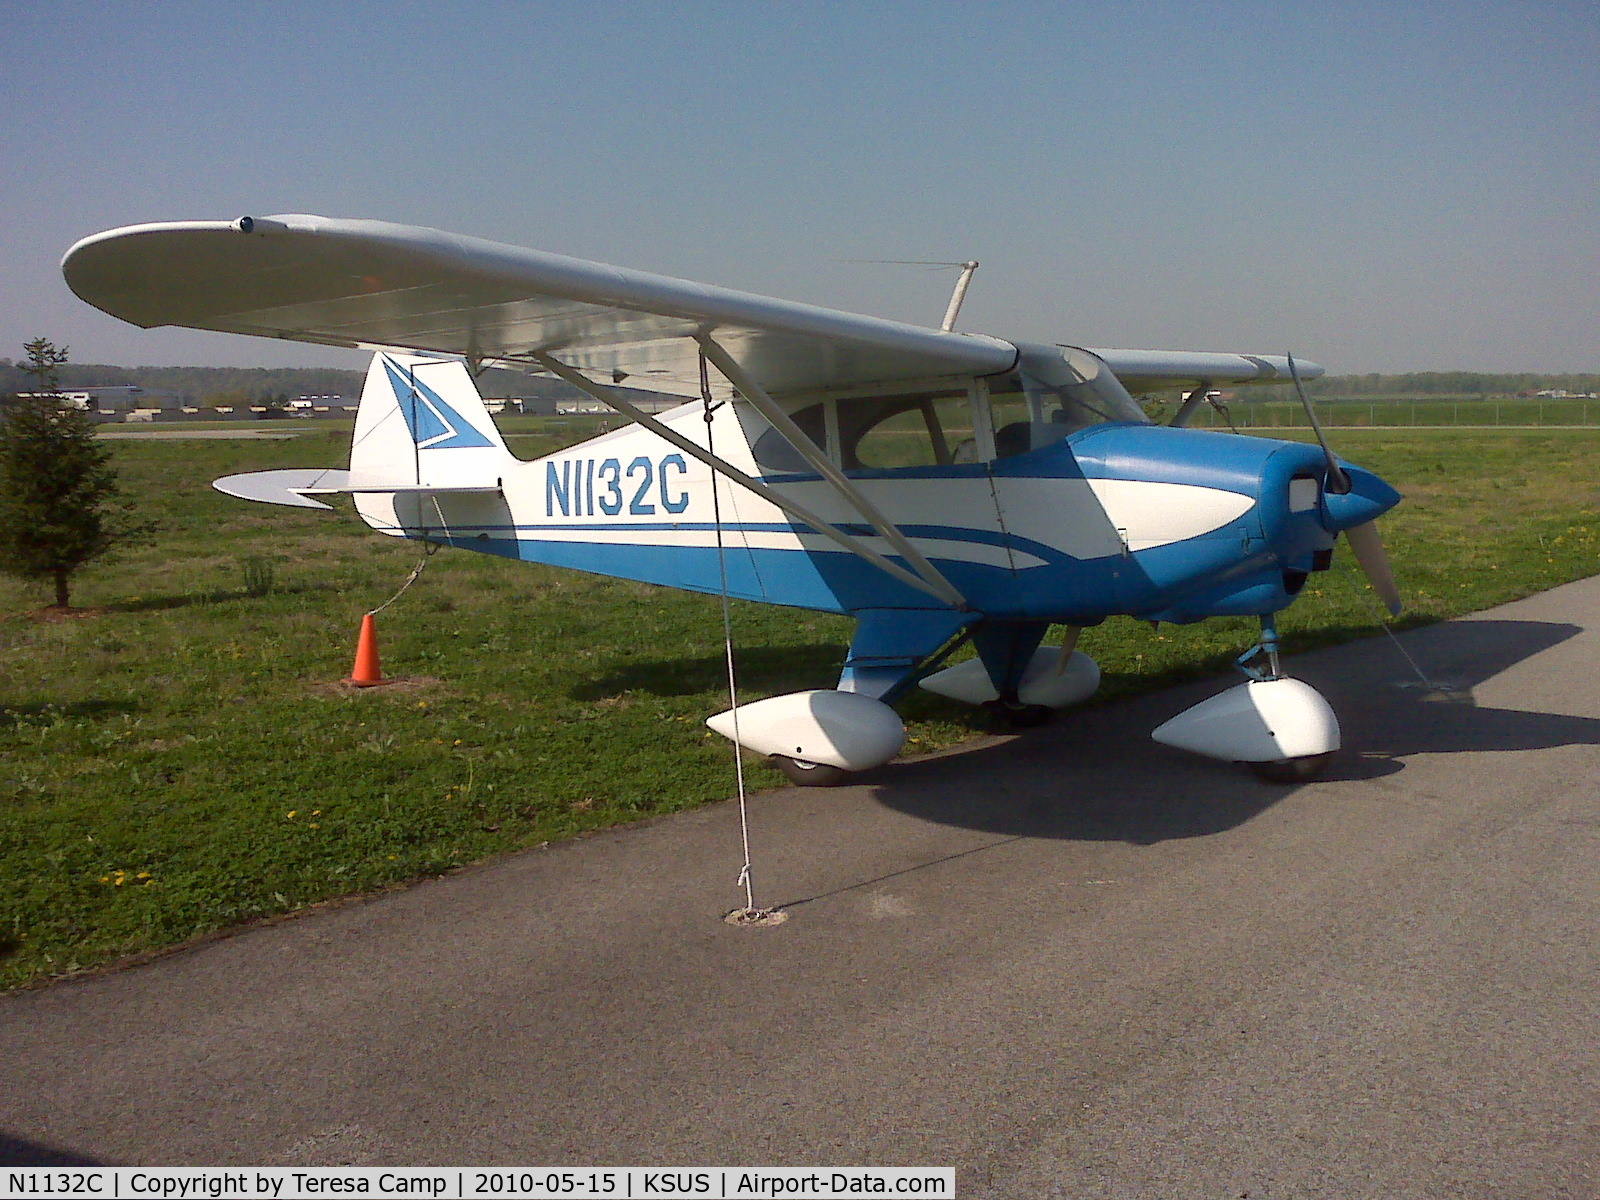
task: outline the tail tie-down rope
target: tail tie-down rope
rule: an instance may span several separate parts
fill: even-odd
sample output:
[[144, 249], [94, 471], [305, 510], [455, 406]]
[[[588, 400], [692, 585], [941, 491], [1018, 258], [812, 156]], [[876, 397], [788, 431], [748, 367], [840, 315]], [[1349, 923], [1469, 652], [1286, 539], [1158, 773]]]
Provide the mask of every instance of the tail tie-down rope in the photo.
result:
[[[396, 592], [382, 604], [364, 614], [360, 627], [354, 668], [346, 682], [360, 688], [388, 685], [398, 680], [383, 678], [377, 643], [376, 616], [396, 602], [422, 575], [428, 562], [440, 546], [436, 543], [424, 540], [422, 552], [418, 561]], [[443, 518], [435, 497], [434, 504], [443, 525]]]
[[439, 548], [437, 543], [425, 542], [421, 557], [401, 586], [387, 601], [370, 611], [367, 615], [376, 616], [397, 601], [422, 574], [432, 556]]

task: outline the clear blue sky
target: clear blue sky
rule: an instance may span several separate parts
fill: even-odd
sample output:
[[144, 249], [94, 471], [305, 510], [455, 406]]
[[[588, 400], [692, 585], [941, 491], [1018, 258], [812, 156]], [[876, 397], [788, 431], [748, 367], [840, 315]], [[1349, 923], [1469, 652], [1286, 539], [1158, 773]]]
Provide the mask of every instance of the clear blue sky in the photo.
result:
[[360, 364], [363, 356], [221, 335], [137, 330], [87, 308], [64, 288], [56, 263], [77, 237], [129, 222], [293, 211], [409, 222], [898, 319], [937, 323], [952, 274], [838, 262], [844, 258], [981, 259], [962, 327], [1012, 337], [1106, 345], [1302, 353], [1336, 372], [1442, 369], [1600, 371], [1600, 4], [1574, 3], [964, 3], [46, 4], [0, 0], [6, 62], [0, 78], [0, 356], [39, 333], [71, 346], [74, 360], [142, 364]]

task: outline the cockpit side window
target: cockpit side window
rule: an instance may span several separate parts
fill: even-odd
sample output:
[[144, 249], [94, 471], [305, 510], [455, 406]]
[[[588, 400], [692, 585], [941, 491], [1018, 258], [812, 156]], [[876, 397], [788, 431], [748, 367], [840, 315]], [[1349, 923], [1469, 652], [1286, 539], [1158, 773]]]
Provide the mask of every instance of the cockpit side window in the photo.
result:
[[[971, 401], [967, 391], [902, 394], [878, 397], [854, 397], [836, 402], [838, 447], [828, 446], [826, 406], [822, 403], [805, 406], [789, 414], [800, 429], [846, 471], [951, 465], [979, 461]], [[813, 469], [779, 430], [768, 426], [757, 438], [751, 449], [756, 462], [767, 473], [813, 473]]]
[[946, 465], [977, 460], [970, 404], [965, 392], [955, 393], [903, 395], [840, 403], [839, 416], [842, 459], [845, 469], [878, 469]]

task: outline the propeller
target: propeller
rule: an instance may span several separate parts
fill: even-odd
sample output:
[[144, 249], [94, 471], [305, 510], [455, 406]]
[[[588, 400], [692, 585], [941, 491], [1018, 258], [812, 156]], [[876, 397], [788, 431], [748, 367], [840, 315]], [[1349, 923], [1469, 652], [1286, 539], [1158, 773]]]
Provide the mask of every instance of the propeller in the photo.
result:
[[1399, 616], [1403, 606], [1387, 554], [1375, 520], [1350, 527], [1344, 533], [1358, 563], [1366, 575], [1374, 590], [1393, 616]]
[[[1398, 616], [1404, 607], [1375, 519], [1345, 529], [1345, 534], [1358, 563], [1378, 596], [1393, 616]], [[1305, 392], [1291, 352], [1287, 362], [1295, 388], [1327, 461], [1326, 492], [1338, 495], [1347, 495], [1352, 491], [1353, 481], [1339, 464]]]

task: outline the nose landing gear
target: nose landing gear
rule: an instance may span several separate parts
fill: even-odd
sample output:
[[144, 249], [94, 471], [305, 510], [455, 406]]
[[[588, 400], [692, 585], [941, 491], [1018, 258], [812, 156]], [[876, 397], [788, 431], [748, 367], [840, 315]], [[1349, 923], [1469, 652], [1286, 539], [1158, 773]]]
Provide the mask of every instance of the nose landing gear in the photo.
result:
[[1341, 745], [1338, 720], [1322, 695], [1309, 685], [1281, 674], [1279, 659], [1279, 643], [1274, 617], [1263, 615], [1261, 640], [1235, 662], [1248, 681], [1183, 711], [1152, 732], [1155, 741], [1227, 761], [1247, 763], [1260, 778], [1277, 783], [1301, 783], [1320, 775]]

